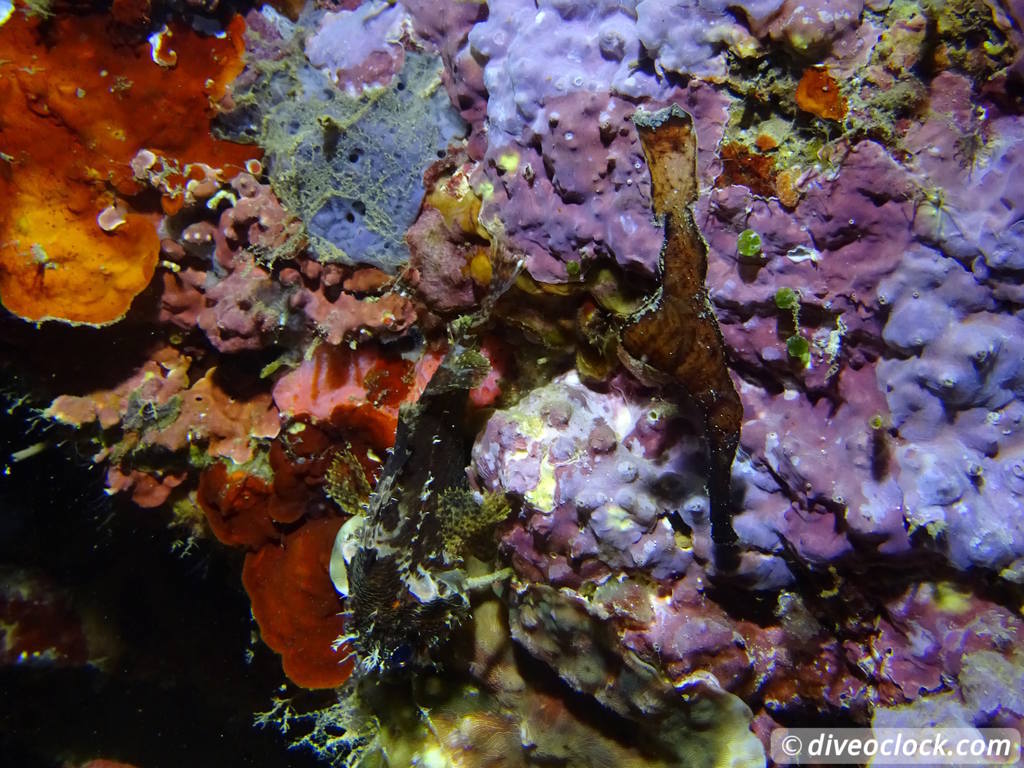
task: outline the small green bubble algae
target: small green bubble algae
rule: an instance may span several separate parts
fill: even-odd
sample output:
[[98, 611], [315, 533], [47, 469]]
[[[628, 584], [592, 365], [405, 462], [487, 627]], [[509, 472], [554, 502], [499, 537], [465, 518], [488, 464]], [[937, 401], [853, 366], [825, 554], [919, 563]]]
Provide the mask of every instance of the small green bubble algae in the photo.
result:
[[804, 366], [808, 365], [810, 358], [810, 345], [806, 338], [801, 335], [797, 334], [788, 338], [786, 343], [787, 351], [790, 357], [800, 360]]
[[746, 259], [754, 259], [759, 258], [762, 254], [762, 243], [760, 235], [755, 231], [751, 229], [747, 229], [740, 233], [737, 242], [737, 251], [740, 256]]
[[774, 297], [775, 304], [780, 309], [793, 311], [792, 310], [799, 306], [799, 296], [797, 292], [788, 287], [784, 287], [777, 290]]

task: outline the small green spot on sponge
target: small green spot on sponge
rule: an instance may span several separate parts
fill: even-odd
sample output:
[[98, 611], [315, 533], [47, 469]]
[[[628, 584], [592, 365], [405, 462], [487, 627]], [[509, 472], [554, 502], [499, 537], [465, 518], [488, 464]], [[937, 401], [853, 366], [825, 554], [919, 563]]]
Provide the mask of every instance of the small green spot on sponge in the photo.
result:
[[747, 229], [740, 233], [737, 242], [737, 251], [740, 257], [747, 259], [756, 259], [762, 256], [762, 243], [760, 235], [755, 231], [751, 229]]
[[805, 337], [799, 334], [795, 334], [787, 339], [786, 345], [789, 356], [800, 361], [805, 368], [810, 362], [810, 347], [809, 343]]
[[799, 306], [799, 294], [791, 288], [784, 287], [777, 290], [774, 297], [775, 304], [779, 309], [792, 311]]

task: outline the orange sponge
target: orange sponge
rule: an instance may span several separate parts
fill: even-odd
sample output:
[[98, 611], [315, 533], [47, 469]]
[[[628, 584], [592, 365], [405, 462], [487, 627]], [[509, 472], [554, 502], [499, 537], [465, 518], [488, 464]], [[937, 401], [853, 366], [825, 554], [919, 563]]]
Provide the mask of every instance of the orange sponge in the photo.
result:
[[812, 67], [805, 70], [798, 84], [795, 96], [798, 106], [803, 110], [822, 118], [839, 121], [845, 117], [847, 112], [847, 103], [839, 88], [838, 84], [825, 67]]
[[[54, 319], [98, 325], [118, 320], [152, 278], [160, 252], [154, 217], [132, 212], [118, 198], [140, 193], [129, 162], [144, 147], [180, 163], [200, 161], [215, 167], [240, 169], [258, 150], [213, 139], [209, 132], [214, 100], [221, 98], [226, 83], [240, 71], [243, 22], [237, 18], [224, 38], [205, 38], [183, 28], [164, 34], [156, 57], [166, 64], [176, 55], [174, 67], [157, 65], [150, 45], [117, 45], [108, 29], [109, 18], [99, 15], [38, 21], [16, 13], [0, 29], [0, 200], [0, 298], [9, 310], [28, 320]], [[116, 202], [116, 213], [106, 211], [101, 228], [98, 218]]]

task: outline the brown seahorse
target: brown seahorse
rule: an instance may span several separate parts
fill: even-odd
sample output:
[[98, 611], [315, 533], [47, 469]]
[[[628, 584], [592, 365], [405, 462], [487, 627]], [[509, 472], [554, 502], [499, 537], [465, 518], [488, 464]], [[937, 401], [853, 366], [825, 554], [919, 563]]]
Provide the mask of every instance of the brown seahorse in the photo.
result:
[[696, 137], [691, 116], [676, 104], [653, 113], [640, 110], [633, 117], [651, 174], [654, 213], [663, 219], [666, 236], [661, 253], [661, 286], [621, 330], [620, 356], [626, 366], [642, 378], [678, 385], [702, 410], [708, 451], [708, 484], [711, 529], [716, 567], [721, 571], [734, 571], [738, 563], [737, 537], [733, 528], [730, 494], [731, 469], [739, 440], [743, 409], [727, 367], [725, 346], [706, 287], [707, 247], [693, 217], [691, 206], [698, 197]]

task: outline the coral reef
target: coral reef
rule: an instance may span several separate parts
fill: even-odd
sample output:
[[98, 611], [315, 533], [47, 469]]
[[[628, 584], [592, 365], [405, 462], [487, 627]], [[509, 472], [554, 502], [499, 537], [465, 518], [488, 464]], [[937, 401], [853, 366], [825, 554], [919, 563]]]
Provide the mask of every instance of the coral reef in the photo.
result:
[[305, 52], [310, 64], [324, 71], [331, 80], [355, 96], [367, 89], [388, 86], [393, 78], [402, 70], [405, 52], [401, 44], [403, 25], [407, 18], [401, 4], [390, 5], [367, 3], [353, 10], [341, 10], [328, 13], [321, 19], [316, 34], [309, 37], [305, 45]]
[[[214, 2], [116, 2], [111, 6], [0, 4], [0, 288], [5, 393], [47, 430], [10, 450], [3, 478], [61, 446], [99, 467], [115, 519], [173, 528], [180, 550], [221, 556], [253, 639], [247, 653], [283, 683], [258, 721], [330, 766], [764, 765], [772, 730], [783, 725], [1020, 727], [1024, 635], [1024, 378], [1022, 371], [1024, 16], [1013, 3], [759, 0], [283, 2], [237, 10]], [[0, 667], [36, 672], [89, 666], [100, 640], [43, 567], [3, 560], [11, 585], [0, 593]], [[103, 754], [138, 763], [135, 753], [96, 749], [67, 759]]]
[[708, 538], [709, 505], [702, 474], [705, 462], [703, 441], [694, 427], [694, 414], [679, 413], [679, 405], [641, 393], [629, 399], [615, 391], [603, 395], [586, 388], [572, 371], [526, 397], [515, 407], [492, 416], [473, 448], [473, 478], [480, 491], [510, 493], [524, 501], [520, 519], [501, 539], [513, 552], [512, 562], [522, 574], [541, 575], [546, 583], [578, 588], [584, 578], [599, 580], [608, 575], [608, 569], [643, 569], [660, 579], [684, 573], [694, 555], [680, 547], [670, 516], [681, 513]]
[[[910, 702], [949, 698], [950, 677], [963, 675], [960, 663], [967, 653], [986, 653], [998, 670], [1014, 665], [1013, 644], [1024, 626], [1013, 612], [950, 582], [913, 584], [901, 590], [897, 580], [881, 591], [859, 583], [863, 577], [851, 572], [835, 575], [835, 588], [790, 559], [803, 593], [779, 591], [773, 619], [756, 623], [736, 618], [707, 598], [701, 562], [710, 559], [709, 506], [702, 477], [699, 417], [677, 412], [642, 392], [617, 386], [607, 393], [595, 392], [571, 374], [533, 393], [516, 407], [495, 414], [473, 448], [474, 482], [492, 492], [503, 491], [523, 500], [518, 520], [502, 531], [501, 542], [521, 582], [510, 604], [513, 636], [558, 669], [570, 684], [601, 697], [608, 671], [594, 666], [594, 658], [633, 652], [678, 685], [708, 672], [724, 689], [740, 695], [763, 718], [786, 717], [787, 707], [814, 702], [821, 712], [845, 712], [855, 720], [908, 706]], [[813, 527], [779, 520], [793, 543], [786, 557], [838, 559], [851, 548], [816, 552]], [[756, 568], [763, 585], [784, 583], [793, 576], [766, 560]], [[619, 640], [599, 653], [586, 644], [610, 632]], [[575, 615], [584, 627], [599, 621], [603, 629], [571, 630]], [[965, 717], [983, 724], [987, 706]], [[741, 516], [736, 523], [743, 539], [750, 536]]]
[[[486, 198], [480, 214], [485, 225], [501, 211], [499, 220], [510, 243], [527, 254], [527, 269], [535, 278], [547, 281], [564, 281], [569, 265], [611, 255], [619, 262], [649, 272], [654, 272], [662, 234], [651, 220], [649, 190], [639, 142], [629, 119], [633, 109], [626, 101], [607, 94], [581, 93], [548, 99], [552, 129], [541, 136], [539, 151], [528, 144], [491, 145], [486, 162], [494, 165], [493, 178], [476, 180]], [[555, 210], [560, 223], [553, 227], [548, 216]]]
[[98, 430], [99, 451], [93, 459], [109, 461], [108, 483], [113, 490], [131, 490], [133, 499], [144, 507], [161, 506], [184, 477], [180, 475], [192, 451], [202, 450], [210, 459], [221, 457], [243, 464], [253, 459], [253, 443], [276, 437], [280, 430], [280, 420], [269, 395], [263, 394], [243, 401], [235, 399], [222, 389], [212, 368], [190, 386], [187, 377], [188, 359], [172, 348], [159, 348], [133, 375], [114, 390], [95, 391], [83, 396], [63, 395], [55, 399], [44, 415], [59, 422], [80, 427], [93, 424]]

